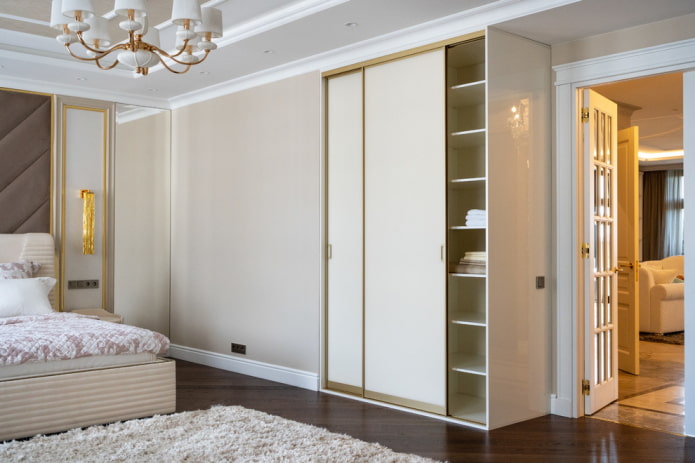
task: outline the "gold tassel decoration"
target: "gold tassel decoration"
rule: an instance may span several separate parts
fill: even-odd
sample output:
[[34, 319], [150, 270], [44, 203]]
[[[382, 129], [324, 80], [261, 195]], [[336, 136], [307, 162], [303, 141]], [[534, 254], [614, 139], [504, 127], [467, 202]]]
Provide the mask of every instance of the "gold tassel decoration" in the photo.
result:
[[90, 255], [94, 254], [94, 228], [95, 210], [94, 193], [89, 190], [81, 190], [81, 197], [83, 200], [83, 248], [82, 252], [86, 255]]

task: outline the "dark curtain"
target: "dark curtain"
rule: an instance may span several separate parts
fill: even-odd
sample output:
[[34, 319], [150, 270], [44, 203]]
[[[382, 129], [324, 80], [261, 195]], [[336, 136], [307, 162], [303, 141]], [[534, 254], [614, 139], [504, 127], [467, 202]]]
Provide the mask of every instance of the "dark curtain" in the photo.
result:
[[666, 171], [644, 172], [643, 193], [643, 250], [642, 261], [663, 259], [665, 257], [663, 244], [666, 238], [666, 213], [665, 202], [666, 180]]

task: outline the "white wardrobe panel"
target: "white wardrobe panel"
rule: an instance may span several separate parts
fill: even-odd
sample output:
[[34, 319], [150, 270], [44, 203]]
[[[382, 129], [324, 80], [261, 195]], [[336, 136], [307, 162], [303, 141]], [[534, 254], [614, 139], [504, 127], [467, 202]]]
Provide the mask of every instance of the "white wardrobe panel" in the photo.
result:
[[365, 396], [439, 413], [445, 413], [446, 342], [445, 327], [445, 264], [443, 258], [445, 239], [445, 131], [444, 50], [438, 50], [370, 67], [365, 70]]
[[362, 392], [363, 322], [363, 137], [362, 71], [328, 79], [328, 121], [327, 126], [328, 180], [328, 242], [330, 247], [328, 265], [327, 316], [327, 380], [330, 386], [337, 389], [358, 388], [349, 392]]
[[489, 427], [494, 428], [545, 414], [549, 409], [549, 290], [535, 288], [535, 276], [549, 276], [550, 208], [550, 87], [550, 50], [545, 45], [490, 28], [487, 33], [488, 125], [489, 246], [488, 253], [488, 273], [490, 277], [488, 332]]

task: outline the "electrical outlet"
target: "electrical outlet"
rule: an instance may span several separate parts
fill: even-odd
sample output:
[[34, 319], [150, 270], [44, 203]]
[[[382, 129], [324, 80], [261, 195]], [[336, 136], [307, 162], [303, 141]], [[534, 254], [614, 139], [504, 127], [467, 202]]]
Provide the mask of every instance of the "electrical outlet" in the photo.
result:
[[99, 280], [68, 280], [68, 289], [95, 289], [99, 288]]
[[543, 276], [537, 276], [536, 279], [536, 289], [541, 289], [545, 288], [545, 277]]
[[246, 355], [246, 345], [242, 344], [232, 343], [231, 345], [231, 349], [232, 353], [243, 354], [241, 355]]

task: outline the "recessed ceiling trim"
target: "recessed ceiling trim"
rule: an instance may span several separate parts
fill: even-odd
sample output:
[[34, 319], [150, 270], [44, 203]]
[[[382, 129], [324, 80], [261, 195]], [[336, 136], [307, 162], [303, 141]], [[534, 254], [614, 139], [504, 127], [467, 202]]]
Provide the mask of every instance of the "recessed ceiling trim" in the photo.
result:
[[[48, 52], [40, 53], [27, 53], [19, 47], [7, 47], [4, 49], [0, 49], [0, 58], [8, 59], [41, 65], [49, 64], [65, 69], [83, 72], [94, 72], [96, 68], [82, 62], [71, 59], [69, 55], [65, 55]], [[118, 75], [124, 78], [132, 79], [132, 71], [116, 68], [110, 71], [112, 75]]]
[[42, 25], [49, 27], [51, 26], [48, 21], [34, 19], [25, 17], [6, 14], [0, 13], [0, 18], [16, 21], [33, 24]]
[[169, 100], [172, 109], [178, 108], [272, 82], [310, 72], [317, 71], [322, 72], [364, 61], [465, 35], [485, 29], [485, 24], [494, 24], [512, 19], [527, 14], [526, 8], [535, 13], [539, 8], [550, 9], [578, 0], [566, 0], [550, 5], [544, 0], [521, 2], [517, 0], [501, 0], [490, 4], [400, 30], [355, 44], [318, 54], [205, 88], [174, 97]]
[[285, 7], [274, 10], [269, 13], [239, 24], [224, 31], [223, 38], [217, 41], [219, 47], [223, 47], [245, 39], [282, 26], [347, 2], [348, 0], [305, 0], [293, 3]]
[[68, 85], [30, 79], [24, 78], [15, 78], [3, 75], [0, 75], [0, 87], [24, 90], [68, 96], [93, 99], [103, 101], [154, 107], [154, 108], [169, 109], [169, 104], [166, 99], [148, 98], [142, 95], [129, 95], [121, 93], [98, 89], [94, 89], [77, 85]]

